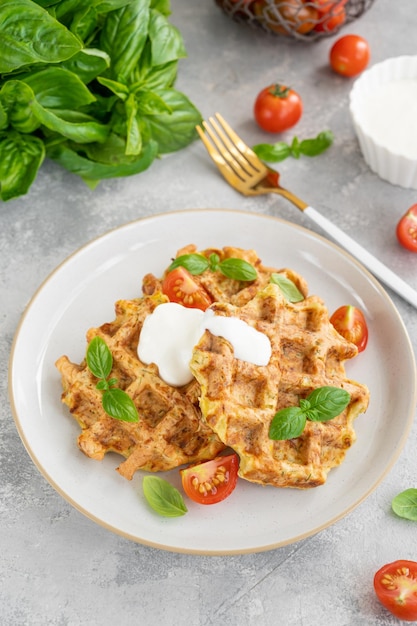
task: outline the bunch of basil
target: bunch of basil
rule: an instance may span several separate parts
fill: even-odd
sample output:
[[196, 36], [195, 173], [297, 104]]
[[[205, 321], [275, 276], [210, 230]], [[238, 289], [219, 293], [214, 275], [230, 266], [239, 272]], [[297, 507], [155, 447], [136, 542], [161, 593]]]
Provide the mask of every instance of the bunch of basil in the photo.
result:
[[139, 173], [149, 167], [158, 155], [182, 149], [196, 137], [195, 127], [201, 120], [200, 113], [184, 94], [174, 89], [179, 59], [186, 56], [183, 40], [177, 29], [169, 22], [170, 0], [26, 0], [2, 0], [0, 6], [0, 196], [3, 201], [25, 194], [34, 180], [45, 157], [52, 159], [79, 176], [93, 189], [101, 179]]

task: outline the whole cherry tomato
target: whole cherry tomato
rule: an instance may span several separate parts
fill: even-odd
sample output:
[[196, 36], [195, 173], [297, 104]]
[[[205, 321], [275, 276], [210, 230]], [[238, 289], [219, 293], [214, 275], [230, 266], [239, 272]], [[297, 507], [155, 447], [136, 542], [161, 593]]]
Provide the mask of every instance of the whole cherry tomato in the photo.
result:
[[301, 97], [292, 89], [283, 85], [275, 84], [265, 88], [258, 94], [254, 106], [254, 117], [259, 126], [264, 130], [275, 133], [282, 132], [294, 126], [299, 120], [302, 114], [303, 109]]
[[344, 76], [351, 77], [360, 73], [365, 69], [369, 62], [370, 56], [370, 50], [368, 42], [363, 38], [357, 35], [349, 34], [338, 39], [331, 48], [329, 58], [332, 69], [336, 72]]
[[274, 0], [272, 4], [266, 0], [255, 0], [253, 6], [253, 11], [260, 21], [264, 23], [267, 28], [280, 34], [288, 35], [293, 31], [300, 34], [305, 34], [312, 30], [316, 24], [319, 14], [318, 10], [311, 3], [305, 4], [299, 0]]
[[330, 32], [340, 27], [346, 20], [346, 12], [344, 6], [347, 0], [342, 0], [339, 2], [327, 2], [327, 5], [323, 5], [325, 9], [320, 9], [319, 14], [319, 21], [313, 29], [317, 32]]
[[397, 237], [401, 245], [412, 252], [417, 252], [417, 204], [413, 204], [401, 218], [397, 225], [396, 232]]
[[378, 570], [374, 577], [374, 587], [376, 595], [383, 606], [399, 619], [407, 621], [417, 621], [417, 562], [405, 560], [397, 560], [397, 561], [387, 564]]

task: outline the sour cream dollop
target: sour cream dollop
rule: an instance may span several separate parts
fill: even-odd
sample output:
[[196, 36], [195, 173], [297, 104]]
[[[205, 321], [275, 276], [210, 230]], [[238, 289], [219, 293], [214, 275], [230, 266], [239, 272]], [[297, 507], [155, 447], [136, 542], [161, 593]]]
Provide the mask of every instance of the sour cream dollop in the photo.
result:
[[221, 336], [231, 343], [236, 358], [261, 366], [268, 365], [272, 351], [269, 338], [239, 318], [216, 315], [210, 308], [204, 312], [198, 309], [186, 308], [179, 304], [170, 302], [159, 305], [145, 320], [141, 331], [138, 349], [138, 357], [144, 364], [155, 363], [158, 367], [160, 376], [164, 381], [173, 386], [182, 386], [191, 381], [193, 377], [189, 365], [194, 347], [207, 329], [215, 336]]

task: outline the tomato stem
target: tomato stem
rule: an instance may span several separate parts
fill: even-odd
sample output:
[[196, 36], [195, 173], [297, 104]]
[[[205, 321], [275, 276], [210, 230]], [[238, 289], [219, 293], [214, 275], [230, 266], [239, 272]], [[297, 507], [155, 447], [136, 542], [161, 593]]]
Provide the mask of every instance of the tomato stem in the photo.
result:
[[271, 86], [270, 91], [271, 94], [279, 98], [287, 98], [289, 94], [290, 90], [290, 88], [278, 83]]

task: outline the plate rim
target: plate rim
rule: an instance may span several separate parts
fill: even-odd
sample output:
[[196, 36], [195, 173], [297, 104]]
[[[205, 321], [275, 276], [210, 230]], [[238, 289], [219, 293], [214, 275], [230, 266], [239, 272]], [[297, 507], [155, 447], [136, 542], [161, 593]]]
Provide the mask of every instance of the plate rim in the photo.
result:
[[[255, 213], [239, 209], [205, 208], [194, 209], [190, 208], [157, 213], [132, 220], [113, 227], [90, 239], [71, 252], [41, 281], [24, 308], [15, 330], [9, 355], [8, 370], [8, 396], [15, 425], [22, 442], [30, 458], [40, 473], [62, 498], [79, 512], [98, 525], [120, 536], [142, 545], [170, 552], [206, 556], [218, 556], [248, 554], [264, 552], [295, 543], [314, 535], [331, 526], [349, 514], [363, 502], [383, 481], [400, 457], [411, 430], [414, 419], [413, 407], [417, 405], [417, 365], [410, 337], [401, 315], [383, 285], [354, 257], [346, 250], [326, 237], [301, 225], [276, 216]], [[83, 253], [100, 241], [111, 237], [114, 233], [137, 226], [144, 222], [158, 221], [167, 217], [186, 215], [188, 213], [229, 213], [235, 216], [242, 215], [256, 219], [281, 223], [301, 231], [309, 237], [320, 241], [344, 256], [359, 269], [374, 286], [396, 315], [397, 320], [403, 332], [403, 337], [406, 341], [413, 370], [414, 385], [408, 418], [404, 423], [404, 429], [397, 446], [384, 470], [367, 490], [347, 508], [312, 530], [307, 530], [291, 538], [252, 548], [222, 549], [199, 549], [166, 545], [156, 541], [136, 536], [129, 532], [120, 529], [89, 511], [61, 488], [50, 473], [45, 469], [30, 445], [19, 417], [14, 394], [13, 373], [14, 359], [22, 328], [32, 308], [50, 281], [75, 257]]]

